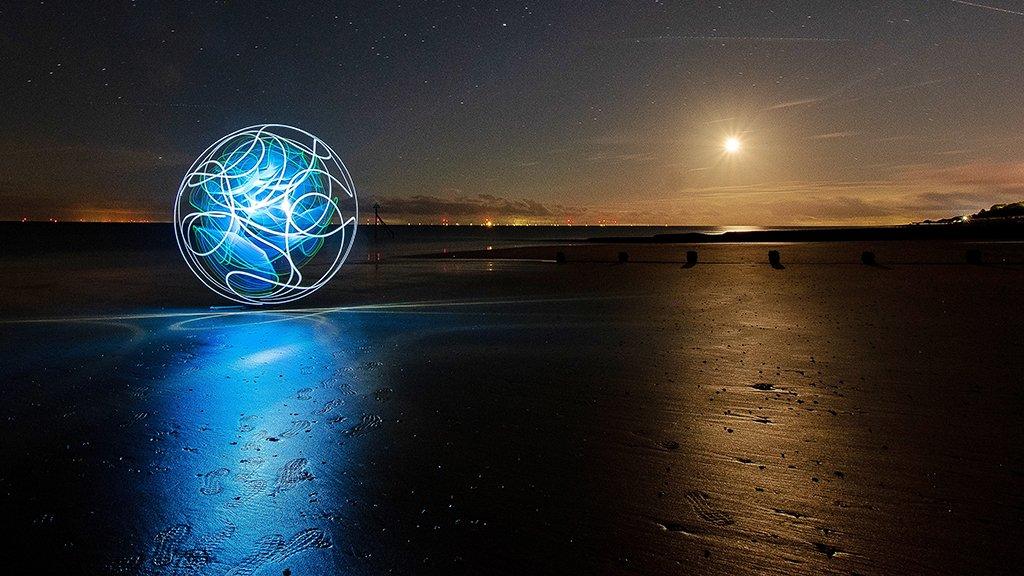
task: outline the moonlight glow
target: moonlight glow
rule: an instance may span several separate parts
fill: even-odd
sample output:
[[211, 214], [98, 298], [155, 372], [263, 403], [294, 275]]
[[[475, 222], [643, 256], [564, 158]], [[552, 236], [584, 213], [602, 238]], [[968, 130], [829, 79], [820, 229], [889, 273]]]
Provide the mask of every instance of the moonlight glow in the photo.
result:
[[304, 130], [281, 125], [263, 125], [246, 128], [225, 136], [207, 149], [196, 161], [182, 180], [176, 200], [174, 218], [177, 243], [190, 269], [212, 290], [231, 300], [252, 305], [285, 303], [306, 296], [327, 283], [343, 264], [353, 244], [357, 226], [357, 201], [355, 188], [345, 166], [329, 146]]
[[734, 137], [729, 137], [724, 141], [723, 147], [724, 151], [729, 154], [734, 154], [739, 152], [741, 148], [741, 142], [738, 138]]

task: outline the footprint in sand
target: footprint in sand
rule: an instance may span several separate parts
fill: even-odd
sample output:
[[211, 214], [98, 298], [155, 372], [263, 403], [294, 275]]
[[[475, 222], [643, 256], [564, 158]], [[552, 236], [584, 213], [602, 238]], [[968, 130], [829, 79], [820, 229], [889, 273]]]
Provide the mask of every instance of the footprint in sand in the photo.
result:
[[161, 530], [154, 538], [154, 542], [150, 557], [153, 565], [161, 567], [170, 565], [175, 559], [182, 544], [187, 540], [191, 533], [191, 527], [187, 524], [179, 524]]
[[311, 387], [306, 387], [308, 388], [303, 388], [297, 391], [295, 397], [300, 400], [308, 400], [312, 399], [312, 393], [315, 389]]
[[269, 433], [266, 429], [262, 429], [256, 432], [255, 432], [248, 436], [246, 441], [242, 445], [240, 449], [243, 451], [257, 451], [261, 450]]
[[[193, 547], [186, 548], [185, 544], [189, 540], [192, 530], [190, 526], [186, 524], [172, 526], [163, 530], [156, 535], [151, 555], [151, 564], [161, 568], [158, 573], [185, 576], [201, 573], [205, 567], [213, 561], [215, 552], [222, 547], [226, 541], [234, 536], [236, 529], [234, 524], [227, 522], [223, 528], [204, 537]], [[142, 573], [151, 574], [152, 570], [147, 569]]]
[[282, 562], [291, 557], [306, 550], [327, 548], [331, 546], [331, 541], [325, 532], [317, 528], [310, 528], [297, 533], [286, 542], [279, 533], [261, 538], [254, 547], [252, 552], [236, 566], [228, 572], [226, 576], [248, 576], [259, 570], [265, 565], [272, 563]]
[[241, 507], [254, 499], [266, 489], [267, 483], [265, 480], [261, 479], [254, 473], [244, 473], [236, 476], [235, 479], [246, 488], [243, 492], [224, 504], [225, 508], [233, 509]]
[[145, 385], [133, 387], [129, 392], [130, 396], [137, 399], [143, 399], [147, 397], [151, 389], [149, 386], [143, 386]]
[[126, 428], [141, 421], [145, 419], [150, 415], [146, 412], [138, 412], [125, 422], [121, 423], [120, 426], [122, 428]]
[[244, 558], [241, 562], [229, 571], [226, 576], [249, 576], [265, 564], [281, 550], [285, 546], [284, 537], [279, 534], [274, 534], [259, 539], [255, 544], [250, 554]]
[[239, 423], [238, 432], [243, 433], [254, 431], [256, 422], [259, 420], [259, 416], [255, 415], [247, 415], [239, 418]]
[[204, 495], [213, 495], [221, 493], [223, 491], [223, 487], [221, 479], [229, 474], [230, 470], [226, 468], [221, 468], [212, 470], [203, 475], [203, 484], [199, 491]]
[[222, 547], [225, 542], [233, 537], [237, 530], [236, 526], [232, 523], [225, 520], [225, 526], [219, 530], [203, 537], [196, 546], [195, 550], [206, 552], [209, 555], [211, 555]]
[[133, 555], [128, 557], [118, 559], [110, 563], [106, 567], [106, 573], [113, 575], [124, 575], [144, 573], [140, 569], [143, 559], [141, 555]]
[[342, 380], [343, 375], [329, 377], [321, 382], [321, 386], [335, 389], [345, 395], [357, 395], [356, 391], [349, 382]]
[[380, 416], [372, 414], [364, 414], [361, 419], [360, 422], [344, 432], [348, 436], [357, 436], [365, 434], [381, 425], [383, 421]]
[[280, 492], [291, 489], [301, 482], [306, 481], [313, 480], [314, 476], [307, 470], [308, 460], [304, 458], [296, 458], [288, 462], [279, 470], [274, 489], [270, 495], [275, 496]]
[[195, 549], [181, 551], [176, 555], [168, 573], [174, 576], [189, 576], [199, 574], [212, 560], [210, 554], [203, 550]]
[[323, 407], [316, 412], [320, 414], [325, 414], [340, 406], [344, 404], [344, 400], [338, 398], [329, 401], [325, 403]]
[[327, 548], [331, 546], [329, 538], [323, 530], [316, 528], [309, 528], [298, 533], [291, 538], [273, 557], [270, 561], [277, 562], [283, 561], [296, 554], [309, 549], [318, 548]]
[[278, 436], [281, 438], [290, 438], [304, 431], [308, 431], [311, 424], [308, 420], [296, 420], [291, 422], [291, 425], [286, 430], [281, 432]]
[[266, 460], [263, 458], [256, 456], [246, 458], [239, 461], [240, 467], [248, 471], [253, 472], [261, 468], [265, 464]]
[[685, 498], [699, 518], [709, 523], [721, 526], [733, 524], [734, 520], [728, 513], [713, 506], [709, 495], [700, 491], [690, 491], [685, 494]]

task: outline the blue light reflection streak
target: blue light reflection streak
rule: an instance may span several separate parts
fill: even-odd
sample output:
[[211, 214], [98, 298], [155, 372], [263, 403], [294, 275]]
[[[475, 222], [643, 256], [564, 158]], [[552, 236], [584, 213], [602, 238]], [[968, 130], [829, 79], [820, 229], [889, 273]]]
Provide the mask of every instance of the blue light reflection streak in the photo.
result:
[[335, 563], [335, 527], [326, 519], [344, 493], [344, 479], [337, 477], [335, 466], [352, 458], [344, 438], [345, 427], [351, 424], [351, 393], [356, 390], [348, 369], [352, 361], [347, 352], [356, 335], [342, 332], [343, 323], [314, 314], [253, 313], [233, 316], [219, 314], [191, 317], [163, 328], [159, 337], [188, 342], [186, 357], [169, 365], [161, 389], [163, 413], [157, 415], [162, 427], [155, 436], [161, 445], [159, 472], [146, 487], [163, 508], [146, 512], [162, 519], [146, 518], [147, 527], [163, 526], [152, 535], [153, 543], [142, 562], [147, 574], [182, 572], [244, 574], [262, 570], [279, 574], [283, 565], [298, 573], [318, 573]]

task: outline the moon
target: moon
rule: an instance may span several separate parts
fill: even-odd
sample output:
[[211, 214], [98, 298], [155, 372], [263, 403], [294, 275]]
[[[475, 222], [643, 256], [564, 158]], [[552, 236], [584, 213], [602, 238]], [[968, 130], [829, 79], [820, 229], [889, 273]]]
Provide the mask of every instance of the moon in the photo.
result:
[[726, 153], [730, 154], [734, 154], [739, 152], [741, 148], [741, 142], [738, 138], [734, 137], [728, 137], [723, 144], [723, 148]]

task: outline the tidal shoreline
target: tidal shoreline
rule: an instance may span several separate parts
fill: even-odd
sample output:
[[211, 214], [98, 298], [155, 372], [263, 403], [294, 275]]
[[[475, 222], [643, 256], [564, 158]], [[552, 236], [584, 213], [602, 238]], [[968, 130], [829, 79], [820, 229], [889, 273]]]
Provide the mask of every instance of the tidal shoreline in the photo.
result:
[[881, 227], [810, 228], [733, 231], [714, 234], [699, 232], [675, 234], [658, 234], [650, 236], [593, 237], [583, 241], [593, 243], [692, 243], [795, 242], [897, 241], [920, 240], [1024, 240], [1024, 224], [1014, 221], [944, 224], [915, 224]]
[[[8, 281], [0, 286], [0, 346], [6, 353], [2, 382], [7, 397], [0, 418], [0, 500], [7, 517], [0, 534], [18, 545], [37, 573], [159, 574], [184, 565], [196, 572], [324, 573], [675, 574], [686, 568], [706, 574], [1009, 573], [1020, 564], [1019, 525], [1022, 430], [1021, 267], [966, 265], [962, 255], [980, 246], [986, 260], [1020, 259], [1024, 242], [808, 242], [788, 244], [551, 244], [521, 249], [566, 253], [571, 263], [401, 258], [393, 252], [456, 250], [483, 243], [442, 239], [378, 245], [384, 261], [367, 262], [366, 244], [334, 281], [293, 309], [230, 311], [184, 267], [168, 229], [155, 228], [150, 246], [84, 250], [85, 239], [56, 236], [51, 243], [67, 251], [2, 254]], [[688, 249], [700, 252], [696, 267], [633, 263], [682, 257]], [[573, 264], [584, 251], [600, 259], [628, 251], [628, 264]], [[879, 268], [860, 264], [862, 250], [877, 250]], [[779, 250], [784, 271], [768, 265], [767, 250]]]

